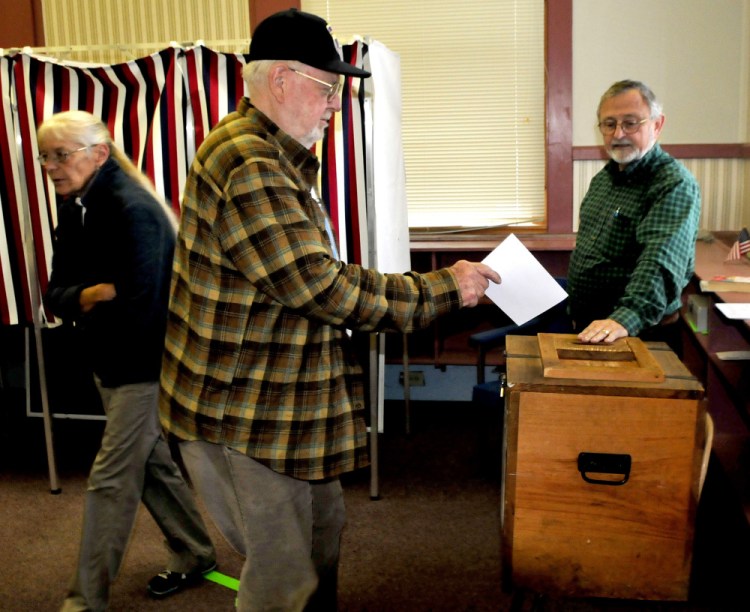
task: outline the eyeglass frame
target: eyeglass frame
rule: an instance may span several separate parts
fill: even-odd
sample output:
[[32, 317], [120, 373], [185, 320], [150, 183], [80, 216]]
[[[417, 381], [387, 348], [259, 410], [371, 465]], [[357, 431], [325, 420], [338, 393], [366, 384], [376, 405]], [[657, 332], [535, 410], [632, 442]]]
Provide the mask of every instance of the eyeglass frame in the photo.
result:
[[339, 94], [343, 87], [341, 78], [334, 83], [330, 83], [307, 74], [290, 66], [287, 66], [289, 70], [308, 79], [309, 79], [327, 87], [328, 91], [326, 95], [328, 101], [332, 100], [335, 96]]
[[[623, 133], [630, 135], [636, 133], [640, 130], [642, 126], [653, 118], [648, 117], [637, 121], [630, 119], [626, 119], [622, 121], [617, 121], [613, 119], [609, 120], [600, 121], [597, 126], [603, 135], [612, 135], [617, 131], [618, 127], [622, 128]], [[604, 123], [610, 123], [609, 129]], [[626, 129], [626, 124], [630, 126]]]
[[86, 145], [72, 151], [64, 151], [58, 152], [56, 151], [50, 154], [44, 153], [39, 154], [37, 157], [38, 162], [43, 166], [52, 163], [62, 164], [63, 165], [67, 163], [70, 156], [77, 152], [90, 148], [93, 145]]

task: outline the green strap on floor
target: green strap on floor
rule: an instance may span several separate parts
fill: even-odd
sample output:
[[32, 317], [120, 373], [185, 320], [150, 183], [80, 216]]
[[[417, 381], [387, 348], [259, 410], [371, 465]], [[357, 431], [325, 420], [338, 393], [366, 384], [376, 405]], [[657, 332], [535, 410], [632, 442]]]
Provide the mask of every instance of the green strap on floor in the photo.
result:
[[215, 570], [203, 575], [205, 579], [212, 581], [225, 587], [238, 592], [239, 586], [239, 580], [221, 573]]

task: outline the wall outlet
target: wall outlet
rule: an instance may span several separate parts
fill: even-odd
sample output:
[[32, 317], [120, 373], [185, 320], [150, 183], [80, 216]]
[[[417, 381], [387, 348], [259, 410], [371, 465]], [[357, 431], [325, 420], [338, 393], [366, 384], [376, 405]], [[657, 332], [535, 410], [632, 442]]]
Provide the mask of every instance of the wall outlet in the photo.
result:
[[[409, 371], [409, 385], [414, 387], [419, 386], [425, 386], [425, 377], [423, 371]], [[399, 374], [399, 383], [404, 386], [404, 373], [402, 370]]]

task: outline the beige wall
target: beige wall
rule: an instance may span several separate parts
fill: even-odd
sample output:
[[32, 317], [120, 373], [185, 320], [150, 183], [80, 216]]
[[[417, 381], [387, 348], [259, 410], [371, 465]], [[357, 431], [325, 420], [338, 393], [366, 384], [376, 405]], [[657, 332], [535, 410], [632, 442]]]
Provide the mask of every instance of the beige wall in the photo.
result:
[[[600, 96], [612, 82], [625, 78], [642, 80], [650, 85], [663, 103], [667, 122], [659, 140], [668, 144], [731, 144], [750, 142], [750, 0], [634, 0], [624, 3], [619, 0], [573, 0], [573, 145], [578, 147], [600, 145], [601, 139], [596, 127], [596, 109]], [[682, 160], [700, 181], [703, 197], [702, 228], [714, 230], [730, 230], [750, 226], [750, 154], [743, 159], [690, 159]], [[602, 163], [578, 160], [574, 165], [574, 219], [589, 180]]]
[[625, 78], [639, 79], [649, 84], [663, 103], [667, 119], [661, 141], [676, 144], [742, 143], [750, 140], [750, 0], [634, 0], [624, 3], [619, 0], [573, 0], [573, 146], [599, 145], [600, 140], [595, 125], [595, 112], [600, 95], [612, 82]]

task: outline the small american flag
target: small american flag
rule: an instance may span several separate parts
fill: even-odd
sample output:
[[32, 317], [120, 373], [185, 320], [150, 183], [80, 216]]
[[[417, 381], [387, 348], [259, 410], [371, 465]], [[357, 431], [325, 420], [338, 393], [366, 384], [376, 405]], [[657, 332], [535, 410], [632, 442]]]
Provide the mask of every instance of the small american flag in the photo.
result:
[[741, 260], [747, 253], [750, 253], [750, 234], [746, 228], [743, 228], [740, 233], [737, 242], [736, 240], [729, 252], [725, 261], [732, 262], [732, 261], [736, 262]]

